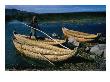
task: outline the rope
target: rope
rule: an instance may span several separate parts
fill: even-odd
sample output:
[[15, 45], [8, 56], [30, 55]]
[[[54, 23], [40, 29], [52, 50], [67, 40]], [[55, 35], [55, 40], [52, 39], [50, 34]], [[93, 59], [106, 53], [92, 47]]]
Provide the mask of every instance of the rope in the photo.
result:
[[54, 39], [46, 33], [41, 30], [34, 28], [33, 27], [28, 25], [24, 23], [21, 24], [24, 24], [26, 26], [36, 30], [37, 31], [41, 32], [42, 33], [48, 37], [52, 40], [59, 44], [61, 46], [66, 49], [70, 49], [69, 48], [61, 44]]

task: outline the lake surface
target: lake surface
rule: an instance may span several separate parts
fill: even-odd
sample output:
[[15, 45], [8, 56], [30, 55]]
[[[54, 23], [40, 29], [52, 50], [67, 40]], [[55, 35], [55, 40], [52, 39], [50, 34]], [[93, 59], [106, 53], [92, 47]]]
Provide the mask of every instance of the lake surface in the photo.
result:
[[[6, 69], [11, 69], [22, 68], [20, 69], [24, 68], [25, 70], [25, 68], [30, 66], [30, 63], [29, 63], [22, 57], [18, 55], [16, 55], [16, 54], [15, 50], [16, 51], [12, 41], [13, 36], [13, 32], [14, 30], [18, 33], [20, 34], [29, 35], [30, 31], [30, 29], [31, 28], [27, 27], [20, 22], [16, 20], [12, 20], [14, 21], [6, 22], [5, 27], [5, 49], [6, 47], [5, 52], [5, 63]], [[99, 33], [106, 34], [106, 24], [104, 23], [97, 23], [95, 24], [91, 23], [79, 24], [67, 23], [63, 23], [63, 26], [62, 23], [56, 22], [58, 23], [40, 23], [39, 26], [41, 29], [41, 30], [45, 32], [51, 36], [53, 32], [54, 33], [55, 33], [61, 36], [63, 35], [62, 30], [61, 31], [62, 26], [67, 28], [69, 29], [73, 29], [79, 31], [90, 33], [95, 33], [93, 34]], [[47, 37], [41, 33], [38, 32], [37, 34], [40, 36], [44, 36]]]

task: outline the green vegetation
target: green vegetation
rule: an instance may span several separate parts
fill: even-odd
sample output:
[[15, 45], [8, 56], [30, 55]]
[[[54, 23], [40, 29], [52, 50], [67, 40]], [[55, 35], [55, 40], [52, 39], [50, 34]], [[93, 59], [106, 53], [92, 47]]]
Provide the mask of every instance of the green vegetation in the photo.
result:
[[106, 18], [105, 19], [106, 13], [107, 12], [84, 12], [70, 13], [54, 13], [40, 14], [35, 13], [31, 12], [27, 12], [14, 9], [6, 9], [5, 11], [5, 15], [6, 21], [13, 20], [25, 21], [27, 22], [31, 21], [32, 18], [35, 14], [37, 17], [39, 22], [54, 22], [52, 23], [60, 21], [58, 22], [70, 22], [80, 24], [80, 23], [93, 22], [98, 22], [102, 21], [100, 22], [105, 22]]

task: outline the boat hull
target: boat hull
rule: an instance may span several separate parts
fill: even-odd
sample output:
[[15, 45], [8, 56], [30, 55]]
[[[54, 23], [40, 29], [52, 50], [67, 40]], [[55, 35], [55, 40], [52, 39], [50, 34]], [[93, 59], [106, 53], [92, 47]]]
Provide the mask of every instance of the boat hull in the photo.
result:
[[[25, 42], [27, 41], [20, 39], [22, 40], [18, 40], [19, 38], [15, 39], [13, 39], [13, 44], [14, 42], [15, 47], [17, 50], [18, 51], [23, 54], [23, 55], [27, 57], [36, 59], [41, 60], [47, 60], [48, 58], [48, 60], [53, 62], [58, 61], [63, 61], [69, 58], [70, 58], [75, 55], [75, 54], [77, 50], [77, 48], [76, 48], [73, 50], [68, 49], [60, 48], [59, 47], [48, 44], [42, 43], [42, 46], [41, 44], [36, 42], [37, 45], [30, 45], [27, 43]], [[38, 45], [39, 44], [41, 45]]]
[[90, 34], [76, 31], [67, 29], [68, 28], [62, 28], [62, 30], [64, 34], [64, 35], [66, 38], [71, 37], [75, 38], [76, 41], [81, 42], [86, 42], [93, 41], [96, 37], [97, 39], [97, 35], [93, 34]]

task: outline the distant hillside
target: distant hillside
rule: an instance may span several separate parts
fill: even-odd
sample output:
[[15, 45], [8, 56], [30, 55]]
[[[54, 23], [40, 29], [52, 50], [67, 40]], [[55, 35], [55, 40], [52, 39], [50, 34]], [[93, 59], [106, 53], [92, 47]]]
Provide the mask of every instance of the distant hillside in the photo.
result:
[[36, 15], [38, 19], [39, 22], [54, 21], [65, 21], [69, 20], [73, 22], [76, 22], [82, 19], [84, 20], [85, 19], [94, 19], [96, 21], [100, 19], [105, 21], [106, 13], [107, 12], [82, 12], [68, 13], [53, 13], [41, 14], [30, 12], [22, 11], [14, 9], [5, 9], [5, 15], [6, 21], [12, 20], [16, 20], [14, 19], [21, 21], [30, 21], [34, 15]]

